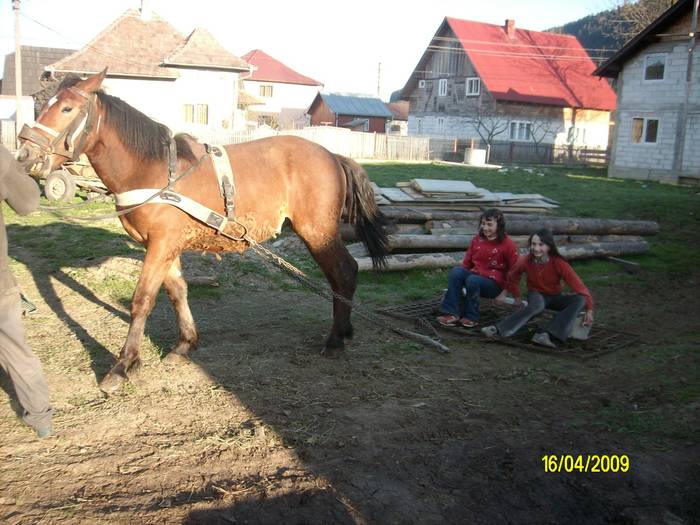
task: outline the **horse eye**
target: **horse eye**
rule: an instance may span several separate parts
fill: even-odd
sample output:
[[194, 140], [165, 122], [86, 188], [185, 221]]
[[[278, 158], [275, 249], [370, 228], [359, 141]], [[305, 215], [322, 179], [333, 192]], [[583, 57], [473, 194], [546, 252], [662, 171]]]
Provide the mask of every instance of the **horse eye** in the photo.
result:
[[68, 106], [61, 109], [63, 113], [68, 113], [72, 111], [73, 108]]

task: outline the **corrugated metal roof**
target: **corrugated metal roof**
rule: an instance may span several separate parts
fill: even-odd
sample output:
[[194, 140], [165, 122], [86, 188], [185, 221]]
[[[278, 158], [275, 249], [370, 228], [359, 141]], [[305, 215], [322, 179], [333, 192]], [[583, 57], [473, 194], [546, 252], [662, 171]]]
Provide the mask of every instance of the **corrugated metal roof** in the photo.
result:
[[388, 118], [392, 117], [392, 113], [379, 98], [355, 95], [351, 95], [332, 93], [321, 93], [320, 95], [331, 111], [337, 115], [347, 115], [371, 117], [383, 117]]

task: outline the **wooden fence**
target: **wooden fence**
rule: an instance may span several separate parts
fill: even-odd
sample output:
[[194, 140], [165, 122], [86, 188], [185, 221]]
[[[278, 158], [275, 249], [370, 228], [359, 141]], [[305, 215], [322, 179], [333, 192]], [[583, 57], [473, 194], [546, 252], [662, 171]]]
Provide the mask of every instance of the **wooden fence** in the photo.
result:
[[[583, 147], [571, 147], [567, 145], [537, 144], [530, 142], [495, 142], [491, 144], [487, 162], [494, 164], [553, 164], [576, 165], [607, 165], [609, 158], [609, 150]], [[486, 149], [486, 145], [481, 141], [475, 141], [452, 138], [430, 138], [430, 158], [434, 160], [443, 160], [463, 163], [466, 149], [472, 145], [477, 148]]]
[[302, 137], [319, 144], [332, 152], [358, 159], [394, 160], [401, 161], [425, 161], [430, 160], [430, 139], [423, 137], [415, 137], [359, 132], [337, 127], [314, 126], [296, 130], [275, 131], [269, 128], [260, 128], [254, 131], [230, 133], [220, 132], [197, 132], [197, 137], [200, 141], [216, 144], [236, 144], [270, 136], [285, 135], [292, 135]]

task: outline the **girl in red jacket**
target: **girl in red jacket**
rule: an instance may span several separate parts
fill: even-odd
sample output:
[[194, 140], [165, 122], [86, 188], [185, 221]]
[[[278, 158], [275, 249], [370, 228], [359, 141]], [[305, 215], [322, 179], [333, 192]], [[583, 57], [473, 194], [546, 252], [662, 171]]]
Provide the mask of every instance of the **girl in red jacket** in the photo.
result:
[[[441, 305], [442, 315], [437, 318], [438, 323], [447, 326], [461, 326], [467, 328], [476, 327], [479, 319], [479, 297], [493, 298], [498, 302], [503, 302], [506, 296], [505, 284], [507, 273], [517, 261], [517, 249], [515, 244], [505, 233], [505, 221], [502, 211], [495, 209], [489, 209], [482, 214], [479, 221], [479, 232], [472, 240], [461, 265], [452, 269], [449, 275], [448, 289]], [[466, 288], [466, 298], [462, 294], [462, 288]]]
[[[517, 263], [508, 274], [507, 287], [515, 299], [516, 305], [521, 305], [519, 283], [522, 273], [527, 273], [528, 302], [527, 306], [500, 321], [496, 325], [484, 327], [481, 332], [488, 336], [500, 335], [506, 337], [513, 335], [533, 318], [545, 309], [556, 310], [557, 314], [542, 330], [533, 336], [532, 341], [537, 344], [550, 347], [555, 347], [552, 337], [562, 342], [566, 341], [580, 312], [585, 308], [584, 325], [590, 326], [593, 322], [593, 302], [590, 292], [566, 260], [559, 254], [551, 232], [546, 229], [542, 229], [531, 235], [528, 243], [531, 253], [520, 258]], [[562, 280], [576, 293], [574, 294], [562, 294]]]

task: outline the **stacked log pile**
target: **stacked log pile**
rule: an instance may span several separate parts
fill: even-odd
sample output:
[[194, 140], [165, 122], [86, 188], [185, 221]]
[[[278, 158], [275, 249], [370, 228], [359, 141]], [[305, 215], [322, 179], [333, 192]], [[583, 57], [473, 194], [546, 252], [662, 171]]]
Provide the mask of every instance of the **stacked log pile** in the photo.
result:
[[[380, 205], [380, 209], [392, 223], [389, 229], [390, 253], [386, 270], [449, 268], [460, 263], [471, 240], [477, 232], [479, 217], [482, 211], [431, 208], [426, 206], [399, 206], [388, 204]], [[501, 210], [506, 214], [507, 231], [522, 253], [528, 252], [526, 246], [529, 235], [541, 228], [551, 229], [561, 254], [570, 260], [593, 258], [610, 258], [627, 255], [643, 254], [649, 250], [645, 237], [656, 234], [659, 229], [658, 223], [651, 221], [555, 217], [538, 213], [522, 213], [522, 208], [511, 210], [506, 208]], [[356, 243], [347, 247], [358, 263], [361, 271], [372, 270], [371, 260], [367, 255], [363, 245]], [[345, 241], [356, 240], [352, 228], [348, 225], [343, 225], [341, 232]], [[482, 210], [492, 206], [485, 205]]]

